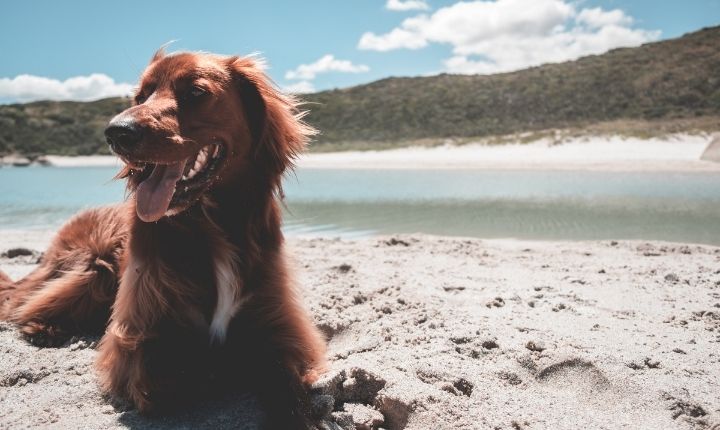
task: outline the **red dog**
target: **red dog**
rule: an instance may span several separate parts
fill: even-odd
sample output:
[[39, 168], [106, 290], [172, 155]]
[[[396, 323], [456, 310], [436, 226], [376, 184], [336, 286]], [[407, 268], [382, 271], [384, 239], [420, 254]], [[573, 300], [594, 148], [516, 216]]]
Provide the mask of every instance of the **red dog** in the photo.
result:
[[36, 271], [14, 284], [0, 275], [0, 319], [10, 320], [37, 343], [60, 344], [70, 333], [106, 330], [98, 348], [97, 366], [104, 390], [132, 401], [142, 412], [177, 405], [194, 395], [242, 384], [259, 389], [267, 407], [272, 428], [306, 428], [307, 387], [324, 367], [325, 342], [299, 303], [284, 255], [280, 203], [282, 176], [314, 130], [302, 122], [295, 99], [279, 94], [253, 59], [193, 53], [166, 55], [160, 50], [143, 74], [134, 105], [112, 119], [105, 132], [109, 144], [127, 165], [118, 176], [126, 179], [131, 196], [125, 204], [92, 210], [77, 215], [60, 230]]

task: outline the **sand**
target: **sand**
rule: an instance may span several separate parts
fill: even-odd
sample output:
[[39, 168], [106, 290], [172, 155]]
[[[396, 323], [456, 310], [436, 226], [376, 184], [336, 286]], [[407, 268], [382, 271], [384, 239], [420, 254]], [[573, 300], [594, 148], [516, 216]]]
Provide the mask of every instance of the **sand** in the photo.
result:
[[720, 162], [720, 135], [716, 136], [709, 144], [701, 155], [699, 159], [706, 161]]
[[430, 168], [452, 169], [465, 168], [526, 170], [531, 169], [554, 170], [639, 171], [720, 171], [720, 164], [699, 159], [712, 140], [713, 134], [692, 135], [678, 134], [657, 138], [644, 139], [615, 136], [591, 136], [572, 138], [559, 143], [547, 138], [521, 143], [492, 144], [488, 141], [480, 141], [459, 146], [447, 145], [432, 147], [416, 147], [379, 151], [356, 151], [329, 153], [311, 153], [300, 159], [299, 166], [308, 168], [377, 169]]
[[61, 167], [120, 167], [121, 163], [118, 157], [112, 155], [102, 156], [104, 155], [86, 156], [61, 156], [49, 155], [44, 157], [47, 162], [52, 166]]
[[[590, 136], [569, 138], [561, 143], [545, 138], [529, 142], [523, 142], [510, 140], [504, 144], [492, 144], [491, 139], [481, 140], [458, 146], [450, 144], [432, 147], [414, 147], [377, 151], [353, 151], [303, 154], [298, 163], [299, 168], [330, 169], [404, 169], [411, 168], [454, 169], [461, 168], [494, 169], [591, 170], [600, 171], [703, 171], [720, 172], [720, 163], [700, 159], [715, 135], [711, 134], [675, 134], [662, 137], [644, 139], [616, 136]], [[109, 156], [72, 157], [46, 156], [50, 164], [61, 167], [100, 166], [118, 166], [117, 158]]]
[[[304, 298], [317, 323], [328, 336], [331, 369], [317, 387], [335, 398], [335, 407], [324, 428], [384, 429], [720, 429], [720, 248], [655, 242], [540, 242], [454, 238], [410, 235], [356, 239], [290, 238], [289, 243], [305, 293]], [[247, 393], [209, 401], [174, 417], [149, 418], [99, 395], [92, 366], [96, 338], [78, 337], [58, 349], [36, 348], [22, 339], [11, 325], [0, 324], [0, 428], [256, 428], [261, 414], [253, 397]], [[0, 232], [0, 252], [21, 244], [41, 251], [51, 236], [47, 231]], [[31, 270], [37, 255], [0, 259], [1, 268], [15, 278]]]

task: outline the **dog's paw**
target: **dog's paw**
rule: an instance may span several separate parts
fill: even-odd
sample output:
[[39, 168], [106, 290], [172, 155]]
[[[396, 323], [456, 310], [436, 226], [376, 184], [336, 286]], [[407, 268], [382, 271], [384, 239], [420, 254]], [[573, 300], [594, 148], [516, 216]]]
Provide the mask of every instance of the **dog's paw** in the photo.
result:
[[351, 414], [343, 412], [334, 412], [335, 398], [331, 395], [324, 393], [320, 390], [314, 390], [310, 392], [310, 402], [312, 426], [310, 428], [313, 430], [355, 430], [356, 427]]
[[322, 420], [330, 417], [333, 410], [335, 401], [333, 396], [317, 392], [312, 392], [310, 395], [310, 406], [312, 418], [316, 420]]
[[20, 325], [20, 333], [32, 344], [39, 347], [59, 347], [64, 345], [70, 339], [70, 335], [66, 332], [58, 327], [36, 321], [30, 321]]
[[360, 427], [356, 427], [350, 414], [340, 413], [333, 413], [331, 416], [316, 423], [313, 430], [354, 430]]

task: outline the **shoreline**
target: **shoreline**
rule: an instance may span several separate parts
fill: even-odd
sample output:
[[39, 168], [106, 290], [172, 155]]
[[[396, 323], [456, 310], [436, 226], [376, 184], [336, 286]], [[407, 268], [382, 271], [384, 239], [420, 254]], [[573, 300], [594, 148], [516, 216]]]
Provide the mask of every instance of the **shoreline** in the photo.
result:
[[[572, 170], [591, 171], [720, 172], [720, 163], [700, 160], [700, 156], [713, 139], [713, 134], [692, 135], [679, 134], [658, 138], [641, 139], [616, 136], [592, 136], [573, 138], [559, 144], [549, 139], [542, 139], [527, 143], [490, 144], [488, 139], [461, 145], [448, 145], [429, 147], [411, 147], [384, 150], [311, 153], [303, 154], [296, 164], [299, 168], [322, 169], [467, 169], [500, 170]], [[119, 167], [122, 163], [114, 156], [85, 156], [75, 157], [48, 155], [43, 158], [53, 167]]]
[[643, 139], [614, 136], [587, 137], [577, 138], [558, 144], [548, 138], [526, 143], [510, 143], [494, 145], [485, 142], [469, 143], [459, 146], [415, 147], [377, 151], [358, 151], [309, 154], [298, 162], [298, 167], [335, 169], [456, 169], [513, 170], [571, 170], [594, 171], [679, 171], [720, 172], [720, 163], [700, 160], [702, 154], [712, 140], [712, 135], [693, 136], [684, 134], [659, 138]]

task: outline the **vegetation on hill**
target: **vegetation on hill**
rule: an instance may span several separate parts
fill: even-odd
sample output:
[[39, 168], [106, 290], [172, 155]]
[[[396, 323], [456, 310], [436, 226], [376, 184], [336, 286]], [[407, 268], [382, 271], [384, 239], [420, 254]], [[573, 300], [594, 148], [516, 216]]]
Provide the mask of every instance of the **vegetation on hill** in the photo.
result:
[[[390, 78], [359, 86], [304, 95], [309, 112], [308, 121], [322, 131], [313, 146], [317, 150], [403, 146], [409, 141], [435, 141], [449, 137], [464, 141], [468, 138], [530, 132], [552, 129], [582, 129], [601, 123], [607, 124], [630, 123], [653, 129], [660, 123], [696, 126], [701, 125], [703, 130], [718, 130], [720, 113], [720, 27], [712, 27], [674, 39], [631, 48], [616, 49], [602, 55], [591, 56], [570, 62], [546, 65], [516, 72], [493, 75], [441, 75], [429, 77]], [[72, 102], [41, 102], [0, 106], [0, 153], [85, 155], [108, 152], [101, 132], [109, 118], [129, 105], [129, 99], [115, 98], [86, 103]]]
[[391, 78], [352, 88], [321, 92], [305, 97], [311, 103], [309, 121], [321, 130], [319, 145], [353, 141], [389, 141], [435, 137], [476, 137], [557, 128], [570, 128], [619, 119], [644, 120], [687, 118], [720, 115], [720, 26], [690, 34], [678, 39], [649, 44], [636, 48], [617, 49], [601, 55], [587, 57], [571, 62], [546, 65], [511, 73], [481, 76], [442, 75], [430, 77], [404, 78]]
[[110, 118], [127, 107], [131, 102], [126, 98], [110, 98], [91, 102], [45, 101], [0, 106], [0, 154], [17, 153], [25, 155], [53, 154], [62, 155], [77, 155], [110, 154], [104, 136], [104, 130]]

